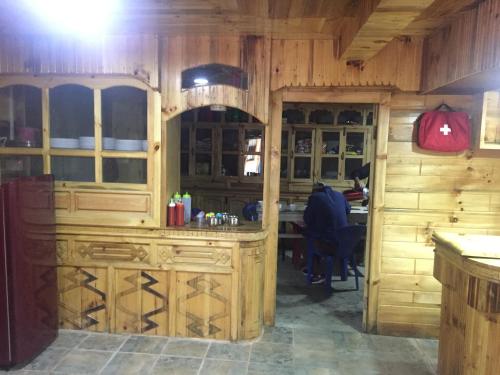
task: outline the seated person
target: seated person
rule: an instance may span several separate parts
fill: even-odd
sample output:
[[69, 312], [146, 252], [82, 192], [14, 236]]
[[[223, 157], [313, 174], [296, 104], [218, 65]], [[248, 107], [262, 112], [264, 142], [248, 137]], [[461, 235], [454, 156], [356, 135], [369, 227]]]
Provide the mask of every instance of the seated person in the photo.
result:
[[361, 206], [366, 206], [368, 203], [368, 194], [369, 180], [368, 180], [365, 187], [361, 181], [362, 179], [369, 179], [370, 171], [370, 163], [368, 163], [363, 166], [351, 172], [350, 177], [354, 182], [354, 190], [363, 191], [364, 199]]
[[[321, 183], [318, 183], [313, 186], [313, 191], [308, 200], [307, 206], [303, 218], [306, 225], [305, 236], [315, 238], [315, 246], [322, 251], [328, 253], [333, 253], [335, 250], [335, 232], [337, 229], [348, 225], [347, 216], [350, 212], [351, 207], [345, 198], [343, 194], [332, 189], [328, 186]], [[316, 276], [313, 278], [313, 282], [322, 282], [318, 274], [314, 272]]]

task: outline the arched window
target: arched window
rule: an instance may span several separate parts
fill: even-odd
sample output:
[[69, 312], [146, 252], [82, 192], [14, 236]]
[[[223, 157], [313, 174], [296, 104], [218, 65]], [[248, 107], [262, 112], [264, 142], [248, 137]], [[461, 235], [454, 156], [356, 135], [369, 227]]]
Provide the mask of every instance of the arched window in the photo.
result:
[[231, 66], [219, 64], [209, 64], [185, 70], [182, 73], [182, 91], [196, 87], [212, 85], [229, 85], [244, 90], [248, 90], [248, 75], [246, 72], [239, 68]]

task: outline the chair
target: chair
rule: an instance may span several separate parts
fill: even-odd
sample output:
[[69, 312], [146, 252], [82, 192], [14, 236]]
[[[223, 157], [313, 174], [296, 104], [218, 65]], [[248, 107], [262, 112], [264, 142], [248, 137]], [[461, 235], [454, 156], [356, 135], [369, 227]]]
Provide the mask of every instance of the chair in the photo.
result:
[[354, 250], [356, 246], [366, 235], [366, 226], [362, 225], [350, 225], [338, 229], [335, 234], [336, 246], [335, 254], [331, 255], [327, 254], [316, 248], [315, 244], [316, 238], [310, 237], [307, 238], [307, 283], [311, 284], [313, 273], [313, 260], [315, 255], [325, 259], [326, 263], [325, 272], [325, 286], [328, 292], [332, 290], [331, 285], [333, 270], [334, 260], [338, 258], [341, 262], [341, 278], [344, 282], [347, 278], [347, 265], [350, 262], [355, 275], [356, 290], [359, 290], [359, 282], [358, 277], [362, 275], [358, 270], [356, 264]]

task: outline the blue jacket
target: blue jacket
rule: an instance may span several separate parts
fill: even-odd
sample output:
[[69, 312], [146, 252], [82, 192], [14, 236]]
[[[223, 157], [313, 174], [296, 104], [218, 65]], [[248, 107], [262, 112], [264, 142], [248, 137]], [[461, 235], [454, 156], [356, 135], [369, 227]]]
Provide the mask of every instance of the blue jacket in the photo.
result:
[[337, 229], [348, 225], [347, 214], [349, 214], [351, 208], [349, 204], [342, 193], [336, 191], [327, 186], [322, 191], [312, 193], [308, 200], [307, 207], [304, 213], [304, 221], [307, 226], [306, 232], [308, 236], [311, 236], [333, 242], [335, 238], [334, 234]]

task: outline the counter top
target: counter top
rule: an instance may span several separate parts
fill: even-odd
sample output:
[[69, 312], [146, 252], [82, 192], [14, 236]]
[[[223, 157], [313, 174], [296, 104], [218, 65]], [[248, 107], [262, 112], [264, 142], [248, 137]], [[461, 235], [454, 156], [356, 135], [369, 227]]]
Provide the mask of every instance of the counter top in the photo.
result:
[[477, 257], [482, 258], [487, 258], [500, 259], [500, 236], [476, 235], [468, 235], [470, 234], [463, 235], [454, 233], [438, 232], [440, 233], [435, 232], [433, 235], [434, 242], [438, 242], [448, 247], [458, 254], [464, 257], [475, 258]]

